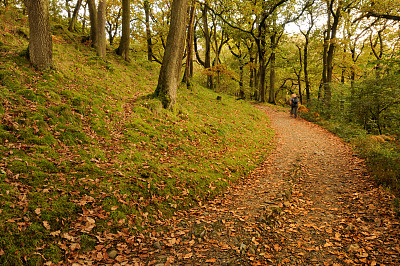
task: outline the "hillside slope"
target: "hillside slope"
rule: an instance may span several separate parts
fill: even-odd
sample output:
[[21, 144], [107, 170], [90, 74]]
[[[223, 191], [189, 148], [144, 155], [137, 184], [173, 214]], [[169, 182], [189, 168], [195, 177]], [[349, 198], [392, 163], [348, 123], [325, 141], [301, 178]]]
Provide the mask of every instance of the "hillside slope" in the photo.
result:
[[178, 209], [184, 209], [216, 195], [254, 169], [265, 157], [268, 152], [273, 134], [268, 125], [266, 116], [246, 102], [223, 96], [221, 101], [216, 100], [217, 94], [198, 85], [191, 91], [181, 88], [179, 94], [179, 106], [176, 112], [169, 112], [162, 109], [159, 101], [150, 97], [156, 85], [159, 65], [145, 61], [145, 56], [138, 51], [132, 51], [132, 62], [128, 64], [108, 50], [107, 62], [100, 60], [93, 49], [80, 43], [78, 38], [65, 32], [61, 26], [53, 26], [54, 69], [48, 72], [40, 73], [31, 68], [25, 56], [28, 42], [27, 18], [11, 10], [1, 10], [0, 15], [0, 200], [0, 265], [36, 265], [62, 262], [67, 255], [89, 252], [99, 245], [111, 245], [114, 240], [101, 236], [121, 232], [134, 235], [159, 219], [170, 216]]

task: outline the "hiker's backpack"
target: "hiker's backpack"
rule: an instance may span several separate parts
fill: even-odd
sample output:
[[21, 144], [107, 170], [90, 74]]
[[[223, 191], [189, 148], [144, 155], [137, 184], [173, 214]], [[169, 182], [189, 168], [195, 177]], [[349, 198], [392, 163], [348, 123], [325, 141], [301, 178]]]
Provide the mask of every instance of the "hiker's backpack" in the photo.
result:
[[291, 100], [291, 106], [297, 106], [299, 101], [300, 100], [296, 97], [293, 97]]

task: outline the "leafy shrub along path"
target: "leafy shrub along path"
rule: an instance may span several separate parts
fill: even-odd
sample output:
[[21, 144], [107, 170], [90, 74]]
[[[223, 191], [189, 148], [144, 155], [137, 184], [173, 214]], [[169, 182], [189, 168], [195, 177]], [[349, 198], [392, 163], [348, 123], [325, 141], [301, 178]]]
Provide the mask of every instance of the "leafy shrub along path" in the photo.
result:
[[257, 107], [265, 111], [272, 121], [272, 127], [277, 131], [276, 148], [267, 161], [239, 184], [231, 188], [223, 195], [209, 202], [203, 202], [199, 207], [185, 211], [176, 212], [175, 216], [169, 220], [159, 221], [138, 236], [131, 236], [125, 232], [104, 234], [104, 239], [114, 239], [114, 245], [105, 246], [99, 245], [94, 250], [80, 256], [70, 256], [69, 263], [96, 264], [100, 262], [109, 264], [152, 265], [320, 265], [382, 265], [400, 265], [400, 234], [399, 221], [395, 218], [391, 208], [392, 197], [382, 189], [375, 186], [366, 172], [363, 160], [356, 157], [349, 148], [337, 137], [315, 125], [300, 119], [294, 119], [286, 112], [261, 105]]

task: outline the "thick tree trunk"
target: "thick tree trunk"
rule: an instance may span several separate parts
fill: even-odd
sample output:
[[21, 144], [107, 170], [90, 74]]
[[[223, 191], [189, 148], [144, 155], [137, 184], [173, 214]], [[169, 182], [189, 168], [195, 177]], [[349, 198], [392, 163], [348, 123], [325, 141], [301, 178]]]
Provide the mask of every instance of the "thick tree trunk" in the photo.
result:
[[[207, 18], [208, 11], [208, 6], [206, 5], [205, 4], [202, 14], [203, 27], [204, 31], [205, 45], [205, 62], [204, 60], [205, 66], [203, 66], [207, 69], [211, 67], [211, 41], [209, 29], [208, 24], [208, 16]], [[211, 75], [207, 75], [207, 88], [212, 89], [213, 87], [213, 76]]]
[[97, 49], [97, 55], [103, 59], [104, 60], [106, 60], [106, 39], [105, 26], [106, 18], [105, 20], [106, 10], [106, 0], [99, 0], [98, 8], [98, 12], [97, 19], [98, 19], [97, 24], [97, 46], [96, 51]]
[[122, 34], [119, 46], [117, 50], [118, 55], [122, 56], [126, 61], [130, 61], [129, 56], [130, 36], [130, 0], [122, 0]]
[[185, 42], [186, 18], [187, 14], [188, 0], [173, 0], [172, 4], [170, 28], [168, 34], [167, 41], [157, 87], [154, 94], [160, 99], [164, 108], [173, 109], [176, 103], [177, 94], [177, 90], [179, 83], [181, 71]]
[[94, 0], [87, 0], [88, 7], [89, 11], [90, 23], [90, 41], [92, 42], [92, 46], [95, 47], [97, 47], [97, 12], [96, 5]]
[[147, 50], [148, 61], [152, 61], [153, 59], [152, 44], [152, 40], [150, 24], [150, 15], [151, 9], [150, 4], [148, 0], [145, 0], [144, 3], [145, 18], [146, 32]]
[[75, 31], [75, 27], [78, 15], [78, 13], [82, 3], [82, 0], [78, 0], [74, 10], [73, 13], [69, 26], [68, 30], [72, 32], [73, 31]]
[[50, 28], [49, 11], [49, 0], [25, 0], [24, 2], [27, 8], [28, 14], [30, 34], [28, 51], [31, 64], [35, 66], [38, 70], [45, 70], [50, 68], [53, 64], [52, 40]]

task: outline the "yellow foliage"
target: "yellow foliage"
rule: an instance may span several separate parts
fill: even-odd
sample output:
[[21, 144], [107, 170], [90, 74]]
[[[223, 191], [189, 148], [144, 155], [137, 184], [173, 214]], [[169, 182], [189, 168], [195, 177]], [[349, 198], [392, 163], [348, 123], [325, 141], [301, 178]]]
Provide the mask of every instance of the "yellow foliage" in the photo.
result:
[[386, 141], [390, 142], [391, 141], [395, 141], [396, 138], [392, 136], [380, 135], [371, 135], [370, 138], [373, 141], [379, 143], [385, 143]]

